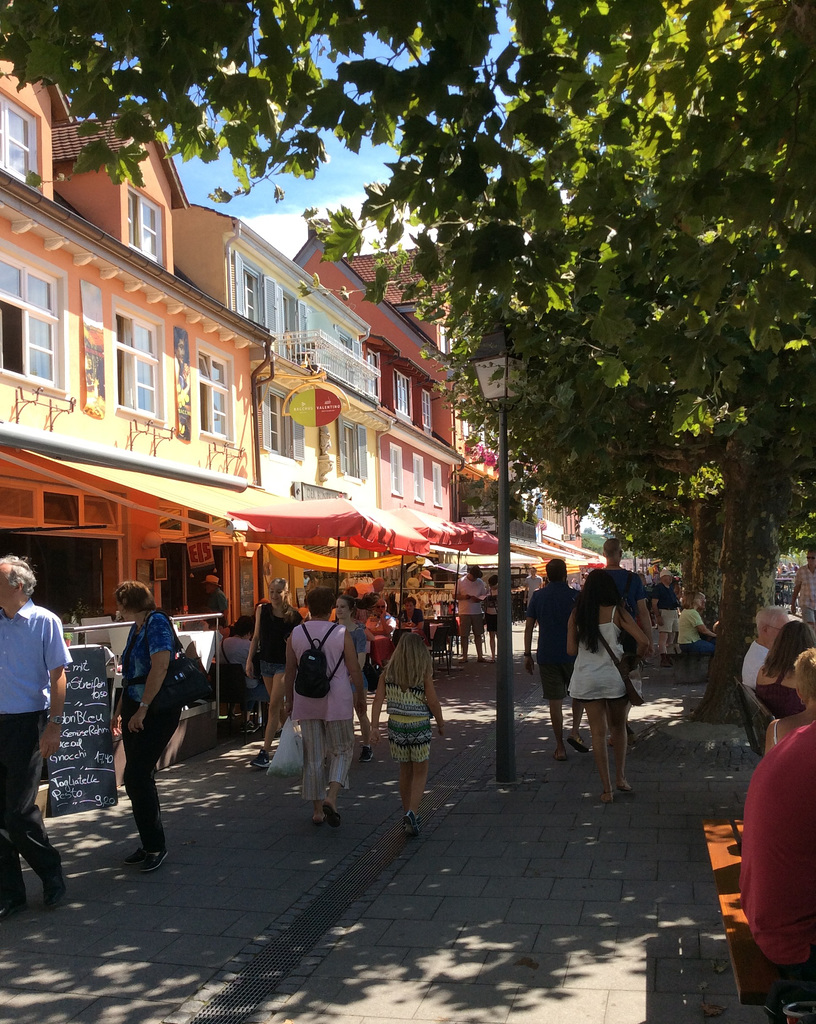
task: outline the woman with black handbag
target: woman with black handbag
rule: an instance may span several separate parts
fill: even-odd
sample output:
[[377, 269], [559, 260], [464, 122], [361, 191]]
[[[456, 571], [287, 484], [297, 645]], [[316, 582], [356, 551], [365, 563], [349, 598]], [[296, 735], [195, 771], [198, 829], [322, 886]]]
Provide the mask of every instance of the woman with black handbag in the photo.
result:
[[123, 690], [112, 719], [111, 728], [115, 735], [121, 732], [126, 758], [124, 782], [142, 845], [123, 861], [127, 866], [138, 866], [143, 873], [153, 872], [161, 866], [167, 855], [159, 801], [154, 776], [158, 761], [177, 728], [181, 712], [180, 706], [164, 710], [150, 707], [160, 690], [178, 643], [172, 624], [165, 614], [157, 611], [153, 595], [146, 585], [138, 581], [124, 581], [115, 589], [114, 596], [122, 619], [133, 623], [122, 661]]
[[606, 738], [610, 733], [616, 764], [616, 789], [622, 792], [631, 792], [632, 788], [625, 778], [625, 761], [627, 748], [626, 715], [628, 700], [625, 682], [618, 665], [624, 653], [620, 640], [623, 630], [636, 641], [640, 653], [648, 648], [649, 640], [624, 606], [613, 577], [606, 570], [596, 569], [590, 573], [568, 622], [567, 653], [577, 656], [569, 686], [569, 693], [572, 698], [584, 702], [592, 736], [592, 750], [603, 787], [601, 802], [613, 802]]

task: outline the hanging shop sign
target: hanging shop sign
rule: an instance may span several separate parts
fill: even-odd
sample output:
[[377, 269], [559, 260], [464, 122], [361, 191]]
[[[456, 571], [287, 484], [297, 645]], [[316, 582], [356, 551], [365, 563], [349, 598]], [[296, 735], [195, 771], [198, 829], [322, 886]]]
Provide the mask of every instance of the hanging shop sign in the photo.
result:
[[339, 396], [323, 388], [315, 388], [304, 390], [292, 396], [288, 406], [289, 415], [297, 422], [304, 426], [323, 426], [334, 422], [339, 416], [342, 410], [342, 403]]
[[199, 535], [188, 540], [187, 545], [188, 558], [191, 570], [202, 570], [214, 567], [214, 559], [211, 541], [209, 535]]

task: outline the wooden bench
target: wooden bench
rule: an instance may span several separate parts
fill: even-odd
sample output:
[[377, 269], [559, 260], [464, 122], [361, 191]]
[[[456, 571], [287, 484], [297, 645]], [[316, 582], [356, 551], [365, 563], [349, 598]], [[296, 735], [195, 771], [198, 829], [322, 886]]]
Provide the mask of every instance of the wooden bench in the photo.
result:
[[689, 651], [681, 652], [672, 656], [674, 671], [675, 683], [692, 684], [707, 682], [712, 655]]
[[768, 726], [775, 716], [758, 696], [754, 690], [737, 679], [736, 686], [738, 701], [747, 738], [751, 749], [761, 757], [765, 750], [765, 738]]
[[741, 906], [739, 886], [742, 823], [719, 819], [702, 821], [720, 905], [732, 967], [740, 1002], [749, 1005], [763, 1005], [768, 991], [779, 976], [777, 969], [765, 956], [756, 944], [751, 934], [747, 920]]

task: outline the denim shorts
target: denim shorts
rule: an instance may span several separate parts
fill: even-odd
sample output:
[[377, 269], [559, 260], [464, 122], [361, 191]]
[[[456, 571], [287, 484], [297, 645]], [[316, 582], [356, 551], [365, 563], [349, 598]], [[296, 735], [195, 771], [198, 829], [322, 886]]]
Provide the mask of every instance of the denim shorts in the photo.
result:
[[260, 663], [261, 675], [265, 677], [273, 677], [276, 675], [285, 673], [285, 664], [273, 663], [262, 660]]

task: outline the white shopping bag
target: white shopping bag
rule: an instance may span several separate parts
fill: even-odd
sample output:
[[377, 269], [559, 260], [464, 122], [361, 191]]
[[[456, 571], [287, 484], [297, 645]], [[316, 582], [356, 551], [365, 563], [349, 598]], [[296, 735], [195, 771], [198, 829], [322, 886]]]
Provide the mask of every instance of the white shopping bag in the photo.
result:
[[300, 730], [289, 716], [284, 724], [277, 749], [267, 769], [267, 774], [280, 777], [290, 777], [300, 775], [303, 768], [303, 744]]

